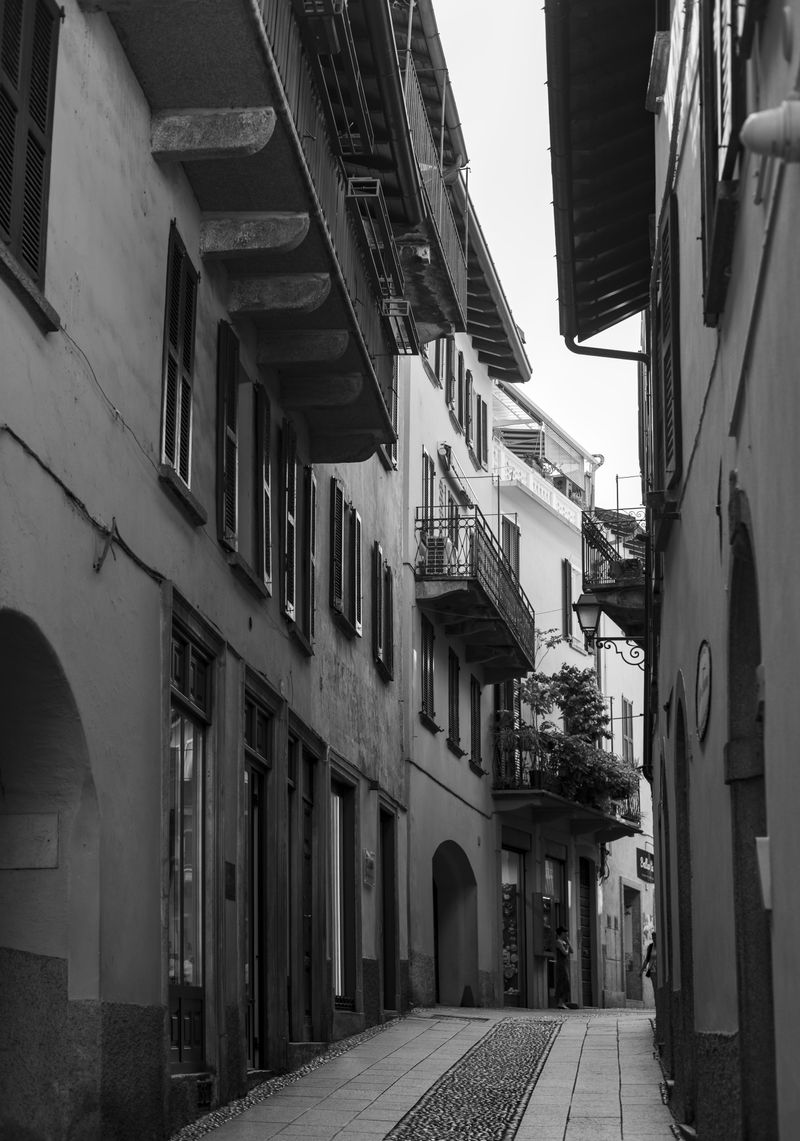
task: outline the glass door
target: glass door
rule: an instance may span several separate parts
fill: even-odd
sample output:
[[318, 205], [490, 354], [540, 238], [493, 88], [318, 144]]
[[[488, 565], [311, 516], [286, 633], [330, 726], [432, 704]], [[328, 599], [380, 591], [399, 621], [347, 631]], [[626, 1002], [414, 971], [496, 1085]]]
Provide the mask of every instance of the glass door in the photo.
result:
[[526, 964], [525, 944], [524, 883], [524, 854], [520, 851], [503, 848], [502, 853], [502, 937], [504, 1006], [526, 1006], [525, 988]]

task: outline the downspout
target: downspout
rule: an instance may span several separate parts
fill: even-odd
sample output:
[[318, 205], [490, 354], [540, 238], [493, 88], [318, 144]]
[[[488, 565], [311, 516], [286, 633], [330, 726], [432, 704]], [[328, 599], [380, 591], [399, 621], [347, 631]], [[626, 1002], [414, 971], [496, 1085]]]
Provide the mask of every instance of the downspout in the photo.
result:
[[650, 363], [648, 353], [642, 352], [597, 348], [575, 344], [574, 335], [563, 334], [564, 341], [568, 349], [574, 353], [581, 355], [589, 355], [615, 359], [636, 361], [646, 364]]

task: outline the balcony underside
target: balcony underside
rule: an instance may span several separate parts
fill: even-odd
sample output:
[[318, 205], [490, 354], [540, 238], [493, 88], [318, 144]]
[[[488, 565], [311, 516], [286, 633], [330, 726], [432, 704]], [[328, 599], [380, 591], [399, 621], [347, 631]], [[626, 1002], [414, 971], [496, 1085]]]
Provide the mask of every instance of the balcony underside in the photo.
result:
[[[370, 358], [391, 354], [383, 339], [376, 304], [369, 328], [356, 321], [351, 295], [362, 295], [371, 314], [371, 299], [357, 278], [345, 285], [350, 268], [361, 266], [355, 233], [340, 226], [335, 258], [332, 250], [335, 221], [320, 223], [317, 197], [345, 195], [333, 174], [329, 186], [314, 189], [300, 141], [291, 127], [254, 11], [248, 0], [211, 0], [143, 2], [136, 0], [81, 0], [86, 11], [107, 11], [152, 111], [152, 154], [164, 167], [180, 162], [204, 217], [200, 241], [204, 272], [229, 296], [228, 308], [234, 321], [252, 321], [259, 339], [260, 363], [277, 371], [284, 408], [305, 418], [309, 433], [310, 461], [360, 461], [394, 438], [381, 382], [388, 391], [389, 380], [377, 374]], [[293, 30], [288, 0], [281, 19]], [[326, 200], [322, 207], [337, 214]]]
[[485, 684], [497, 684], [530, 673], [534, 665], [493, 603], [476, 579], [438, 580], [429, 578], [416, 584], [416, 598], [418, 606], [442, 627], [448, 637], [461, 639], [465, 646], [465, 660], [472, 670], [480, 670]]
[[592, 590], [602, 607], [604, 614], [622, 630], [625, 636], [643, 645], [646, 638], [645, 589], [643, 584], [639, 586], [593, 586]]
[[539, 789], [494, 789], [493, 796], [495, 811], [499, 813], [516, 813], [525, 815], [535, 824], [556, 824], [567, 827], [573, 835], [592, 839], [597, 843], [604, 843], [638, 834], [640, 830], [636, 824], [605, 813], [599, 809], [571, 801], [555, 793]]

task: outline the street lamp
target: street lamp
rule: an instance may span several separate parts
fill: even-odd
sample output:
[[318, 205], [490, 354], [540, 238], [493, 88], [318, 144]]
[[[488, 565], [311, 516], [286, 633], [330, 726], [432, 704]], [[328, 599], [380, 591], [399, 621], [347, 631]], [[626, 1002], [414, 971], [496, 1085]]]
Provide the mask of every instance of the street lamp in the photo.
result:
[[603, 607], [593, 593], [583, 593], [572, 607], [576, 614], [588, 648], [597, 648], [601, 649], [612, 648], [622, 657], [626, 664], [637, 665], [640, 669], [645, 670], [644, 650], [635, 640], [625, 637], [614, 637], [598, 636], [597, 631]]

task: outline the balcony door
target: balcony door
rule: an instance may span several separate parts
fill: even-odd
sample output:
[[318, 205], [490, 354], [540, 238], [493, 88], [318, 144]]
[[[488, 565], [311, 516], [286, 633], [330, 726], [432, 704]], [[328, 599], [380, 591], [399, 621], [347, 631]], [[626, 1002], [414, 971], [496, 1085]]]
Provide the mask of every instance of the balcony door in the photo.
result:
[[523, 1007], [527, 1005], [526, 986], [525, 896], [524, 852], [503, 847], [501, 860], [503, 985], [503, 1005]]

